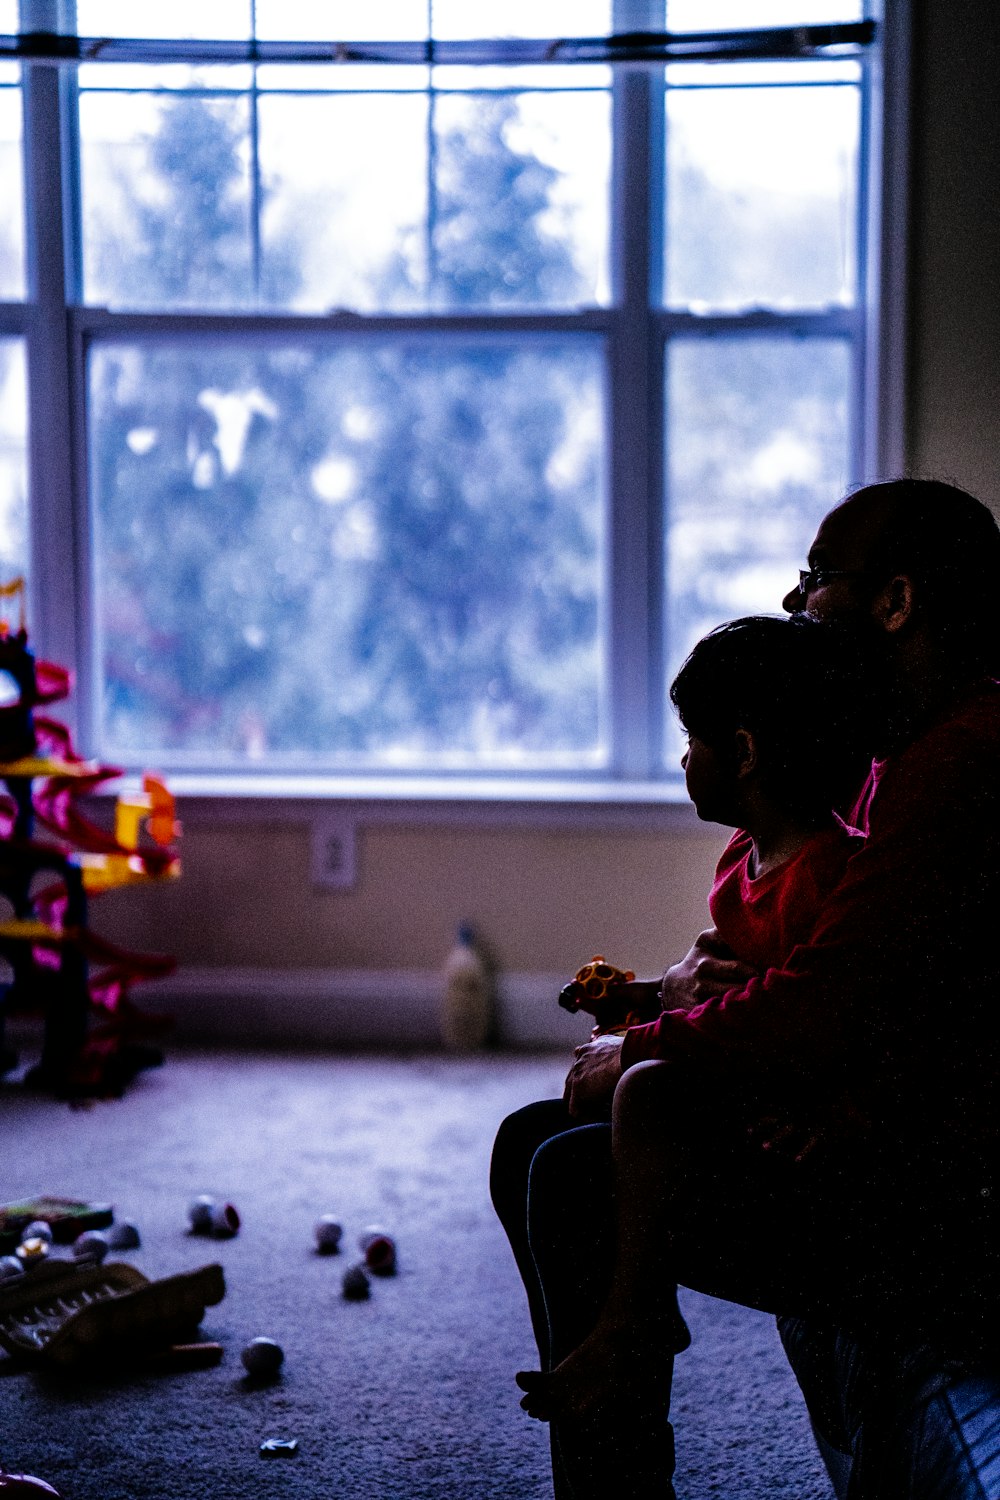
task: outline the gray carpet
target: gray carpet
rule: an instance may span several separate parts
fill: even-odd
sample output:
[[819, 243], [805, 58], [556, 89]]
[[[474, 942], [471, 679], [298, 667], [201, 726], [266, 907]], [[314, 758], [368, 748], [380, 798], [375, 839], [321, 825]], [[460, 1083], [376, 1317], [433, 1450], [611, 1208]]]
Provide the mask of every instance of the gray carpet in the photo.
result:
[[[560, 1091], [562, 1058], [366, 1058], [320, 1055], [251, 1055], [175, 1052], [162, 1070], [141, 1076], [124, 1099], [77, 1112], [4, 1084], [0, 1091], [3, 1138], [0, 1202], [43, 1191], [108, 1200], [142, 1227], [143, 1248], [122, 1256], [154, 1278], [218, 1259], [225, 1268], [228, 1296], [207, 1314], [202, 1333], [225, 1344], [225, 1360], [213, 1370], [86, 1381], [18, 1372], [0, 1379], [0, 1466], [45, 1476], [69, 1500], [230, 1500], [255, 1494], [309, 1500], [540, 1500], [549, 1495], [546, 1430], [520, 1413], [513, 1371], [536, 1364], [519, 1281], [487, 1197], [487, 1162], [495, 1126], [511, 1108]], [[679, 1499], [829, 1500], [830, 1491], [770, 1318], [685, 1293], [694, 1347], [678, 1361], [675, 1383]], [[340, 1276], [352, 1253], [325, 1259], [312, 1253], [312, 1222], [327, 1210], [341, 1215], [350, 1236], [378, 1221], [397, 1236], [401, 1266], [396, 1279], [375, 1281], [370, 1303], [348, 1304], [340, 1295]], [[229, 1243], [205, 1241], [186, 1234], [186, 1203], [203, 1190], [230, 1197], [243, 1214], [243, 1231]], [[270, 1388], [248, 1389], [238, 1355], [245, 1341], [259, 1333], [277, 1338], [287, 1351], [283, 1377]], [[297, 1436], [298, 1456], [263, 1462], [257, 1446], [265, 1436]]]

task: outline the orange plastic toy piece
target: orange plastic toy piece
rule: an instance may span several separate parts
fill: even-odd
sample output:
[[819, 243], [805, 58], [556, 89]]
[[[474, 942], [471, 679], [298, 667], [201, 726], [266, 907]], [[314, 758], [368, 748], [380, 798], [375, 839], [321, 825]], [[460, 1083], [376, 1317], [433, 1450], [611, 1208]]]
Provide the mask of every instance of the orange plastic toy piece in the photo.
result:
[[582, 967], [571, 982], [564, 987], [559, 996], [559, 1005], [571, 1012], [582, 1010], [594, 1017], [595, 1023], [592, 1036], [623, 1031], [643, 1018], [633, 1009], [628, 991], [623, 987], [635, 979], [634, 972], [621, 970], [607, 962], [603, 955], [596, 955], [590, 962]]

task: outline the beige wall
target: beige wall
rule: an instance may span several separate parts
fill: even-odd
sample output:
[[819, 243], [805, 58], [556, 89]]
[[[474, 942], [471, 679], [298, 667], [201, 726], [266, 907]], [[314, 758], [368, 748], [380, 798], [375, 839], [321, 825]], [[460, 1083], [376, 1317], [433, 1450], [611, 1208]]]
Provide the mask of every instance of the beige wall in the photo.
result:
[[915, 472], [958, 482], [1000, 511], [1000, 80], [1000, 9], [994, 0], [913, 0], [914, 46], [911, 297], [910, 458]]
[[725, 834], [717, 828], [632, 832], [536, 831], [450, 824], [444, 827], [359, 821], [357, 883], [349, 892], [317, 890], [310, 881], [310, 828], [304, 821], [285, 825], [271, 814], [248, 814], [246, 821], [214, 820], [210, 811], [190, 809], [182, 842], [182, 880], [148, 889], [131, 888], [101, 898], [93, 907], [94, 926], [108, 937], [137, 946], [168, 950], [190, 965], [437, 970], [461, 920], [472, 921], [503, 972], [565, 972], [567, 976], [597, 951], [638, 972], [654, 974], [681, 952], [707, 919], [706, 898], [711, 872]]
[[[316, 892], [309, 881], [309, 830], [257, 805], [255, 810], [192, 808], [184, 841], [185, 876], [176, 887], [110, 896], [94, 914], [98, 929], [139, 945], [166, 948], [190, 965], [436, 970], [459, 919], [475, 922], [505, 973], [569, 972], [597, 951], [647, 974], [680, 953], [705, 916], [705, 893], [722, 834], [652, 818], [650, 828], [537, 831], [476, 822], [408, 825], [402, 812], [360, 828], [358, 885], [348, 893]], [[1000, 229], [997, 209], [1000, 156], [998, 24], [996, 0], [915, 0], [912, 189], [909, 460], [914, 471], [951, 478], [996, 504], [1000, 501]]]

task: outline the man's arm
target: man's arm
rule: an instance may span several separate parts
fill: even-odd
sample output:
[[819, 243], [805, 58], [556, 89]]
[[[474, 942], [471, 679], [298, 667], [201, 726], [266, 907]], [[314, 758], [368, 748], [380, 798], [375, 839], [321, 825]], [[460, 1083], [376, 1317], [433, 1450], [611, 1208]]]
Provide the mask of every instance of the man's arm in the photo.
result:
[[[659, 1003], [665, 1008], [689, 1010], [712, 997], [722, 995], [735, 986], [743, 986], [755, 972], [735, 958], [713, 927], [700, 934], [684, 959], [667, 970], [658, 985]], [[622, 1036], [601, 1036], [577, 1048], [574, 1062], [567, 1077], [564, 1095], [571, 1115], [580, 1119], [599, 1112], [608, 1106], [622, 1071]], [[649, 982], [637, 981], [631, 987], [645, 996], [651, 986]]]
[[751, 967], [737, 959], [713, 927], [700, 933], [686, 956], [665, 971], [660, 982], [661, 1010], [690, 1011], [702, 1003], [748, 983], [755, 973]]

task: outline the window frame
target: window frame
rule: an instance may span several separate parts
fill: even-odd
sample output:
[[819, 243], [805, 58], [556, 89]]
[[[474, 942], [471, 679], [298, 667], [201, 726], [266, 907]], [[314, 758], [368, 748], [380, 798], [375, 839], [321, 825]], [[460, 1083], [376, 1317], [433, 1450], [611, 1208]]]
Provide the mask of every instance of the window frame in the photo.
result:
[[[908, 21], [906, 0], [888, 0], [874, 13], [881, 35], [862, 57], [856, 308], [787, 313], [763, 311], [701, 315], [664, 308], [660, 294], [665, 122], [663, 69], [617, 67], [612, 88], [611, 224], [625, 227], [611, 238], [611, 304], [574, 312], [311, 314], [262, 312], [178, 313], [118, 312], [82, 303], [74, 70], [25, 62], [23, 76], [28, 300], [0, 305], [0, 333], [21, 336], [28, 344], [29, 501], [32, 532], [30, 610], [33, 643], [39, 653], [74, 665], [77, 689], [67, 717], [84, 754], [98, 750], [97, 674], [85, 378], [88, 348], [106, 336], [249, 337], [383, 336], [387, 333], [596, 332], [605, 338], [608, 379], [608, 529], [607, 670], [609, 765], [604, 772], [351, 773], [307, 776], [254, 767], [241, 772], [170, 772], [177, 790], [203, 796], [376, 798], [481, 803], [494, 801], [663, 805], [684, 800], [683, 781], [663, 763], [664, 728], [665, 504], [663, 377], [666, 346], [671, 339], [762, 332], [791, 336], [851, 337], [855, 345], [857, 382], [850, 467], [852, 483], [901, 471], [904, 460]], [[656, 29], [657, 0], [614, 0], [616, 30]], [[21, 0], [22, 28], [57, 30], [63, 0]]]

